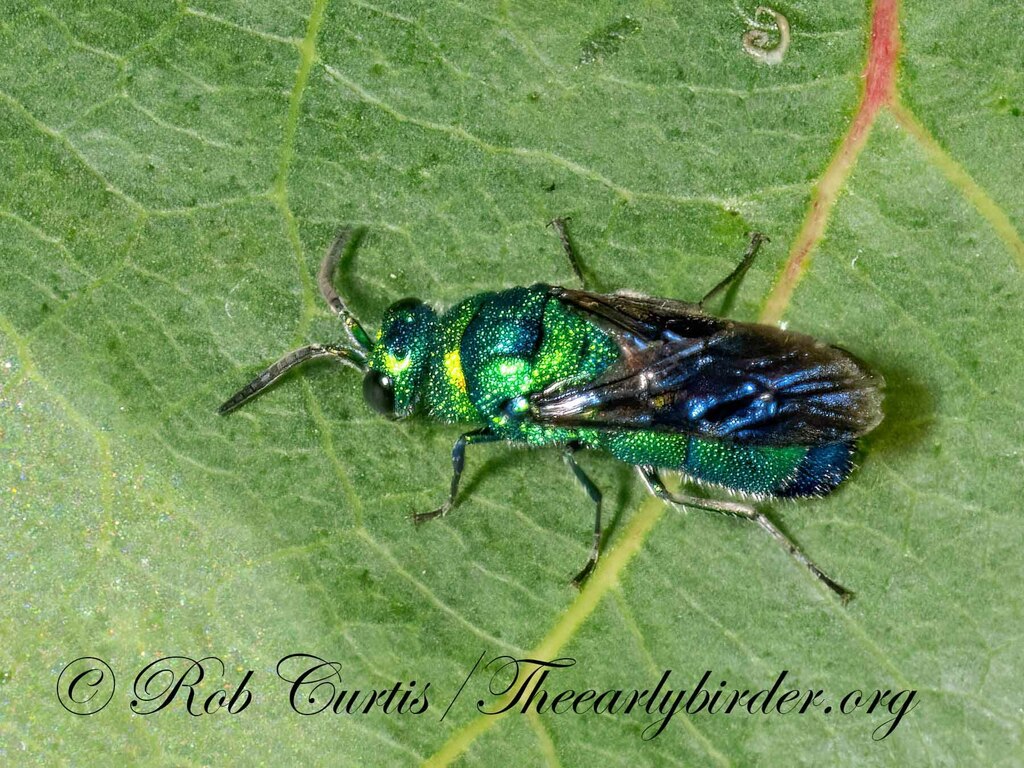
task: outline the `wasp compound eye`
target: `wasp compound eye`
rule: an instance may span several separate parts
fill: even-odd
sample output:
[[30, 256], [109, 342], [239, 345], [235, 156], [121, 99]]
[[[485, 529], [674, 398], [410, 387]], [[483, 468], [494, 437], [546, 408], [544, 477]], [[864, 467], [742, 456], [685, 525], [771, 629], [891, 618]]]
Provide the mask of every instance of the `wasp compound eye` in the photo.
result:
[[389, 418], [395, 418], [394, 405], [395, 400], [393, 382], [390, 377], [378, 371], [369, 370], [364, 378], [363, 385], [363, 392], [365, 400], [373, 410]]

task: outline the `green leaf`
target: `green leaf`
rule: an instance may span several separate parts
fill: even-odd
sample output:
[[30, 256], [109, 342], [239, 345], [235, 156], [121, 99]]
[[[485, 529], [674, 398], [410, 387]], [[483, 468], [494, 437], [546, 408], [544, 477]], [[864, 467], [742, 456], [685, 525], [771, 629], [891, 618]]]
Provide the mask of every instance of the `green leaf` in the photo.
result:
[[[780, 64], [766, 65], [743, 51], [754, 6], [647, 3], [422, 3], [118, 2], [13, 3], [0, 20], [0, 509], [5, 578], [0, 583], [0, 755], [6, 763], [93, 764], [114, 753], [131, 763], [216, 765], [240, 754], [268, 764], [408, 764], [457, 756], [465, 765], [532, 764], [1016, 764], [1021, 753], [1022, 623], [1022, 278], [1024, 49], [1015, 20], [988, 4], [790, 3], [780, 7], [792, 34]], [[301, 343], [339, 340], [340, 328], [316, 294], [314, 273], [338, 225], [366, 225], [368, 233], [338, 286], [369, 327], [389, 303], [409, 294], [443, 305], [497, 286], [573, 280], [548, 220], [571, 215], [573, 237], [596, 286], [695, 300], [735, 265], [753, 229], [773, 239], [742, 285], [731, 314], [749, 321], [780, 307], [789, 326], [850, 349], [887, 378], [886, 421], [867, 439], [859, 471], [830, 498], [766, 507], [813, 559], [857, 594], [845, 608], [756, 527], [696, 512], [686, 516], [646, 499], [631, 469], [599, 455], [580, 458], [605, 493], [608, 534], [600, 570], [581, 594], [567, 585], [589, 548], [590, 506], [553, 451], [470, 450], [460, 508], [444, 521], [414, 529], [408, 517], [444, 499], [457, 427], [376, 419], [363, 404], [355, 372], [312, 364], [228, 419], [215, 407], [263, 366]], [[668, 668], [673, 689], [692, 688], [709, 669], [709, 689], [766, 689], [786, 669], [785, 687], [822, 690], [833, 712], [678, 714], [656, 739], [643, 740], [648, 713], [479, 716], [475, 701], [498, 705], [479, 670], [442, 722], [441, 716], [481, 654], [577, 659], [548, 678], [549, 691], [651, 688]], [[342, 662], [343, 688], [429, 687], [427, 713], [296, 715], [274, 667], [291, 652]], [[183, 700], [146, 718], [131, 712], [134, 676], [151, 661], [168, 655], [219, 656], [227, 666], [198, 688], [203, 698], [252, 669], [250, 708], [189, 718]], [[104, 658], [118, 677], [112, 704], [90, 718], [69, 715], [56, 699], [59, 672], [79, 656]], [[871, 735], [891, 714], [837, 711], [840, 697], [856, 690], [916, 690], [916, 705], [884, 740]], [[877, 65], [886, 41], [898, 42], [898, 77]]]

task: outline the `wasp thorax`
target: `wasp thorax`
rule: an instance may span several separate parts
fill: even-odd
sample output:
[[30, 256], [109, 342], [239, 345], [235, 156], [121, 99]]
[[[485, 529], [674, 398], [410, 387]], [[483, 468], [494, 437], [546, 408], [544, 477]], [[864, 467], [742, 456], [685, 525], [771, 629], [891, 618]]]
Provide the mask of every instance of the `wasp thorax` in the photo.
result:
[[414, 413], [421, 391], [420, 385], [436, 332], [437, 318], [433, 310], [418, 299], [408, 298], [394, 303], [386, 311], [372, 349], [363, 388], [365, 400], [374, 410], [392, 418], [402, 418]]

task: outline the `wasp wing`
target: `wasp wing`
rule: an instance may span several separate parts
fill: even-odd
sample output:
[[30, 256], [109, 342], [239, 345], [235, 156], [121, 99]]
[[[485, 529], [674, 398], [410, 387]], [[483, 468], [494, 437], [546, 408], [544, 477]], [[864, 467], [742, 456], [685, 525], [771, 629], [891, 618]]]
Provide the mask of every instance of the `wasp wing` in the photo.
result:
[[667, 299], [621, 294], [600, 294], [554, 287], [551, 293], [586, 315], [615, 338], [621, 350], [620, 360], [592, 383], [556, 383], [530, 398], [531, 416], [540, 423], [561, 426], [670, 431], [757, 445], [816, 445], [852, 439], [871, 431], [881, 420], [881, 380], [848, 352], [806, 336], [764, 325], [735, 322], [707, 315], [696, 305]]

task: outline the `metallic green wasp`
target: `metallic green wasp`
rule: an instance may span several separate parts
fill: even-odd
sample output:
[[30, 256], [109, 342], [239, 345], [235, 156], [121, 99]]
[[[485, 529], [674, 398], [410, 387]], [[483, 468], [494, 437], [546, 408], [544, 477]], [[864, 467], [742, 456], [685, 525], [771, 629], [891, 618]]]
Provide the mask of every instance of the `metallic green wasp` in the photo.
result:
[[[843, 600], [851, 593], [828, 576], [758, 509], [747, 503], [673, 494], [666, 489], [658, 470], [676, 470], [699, 484], [716, 486], [752, 500], [827, 495], [850, 474], [856, 440], [881, 422], [882, 380], [846, 351], [802, 335], [763, 325], [735, 322], [705, 313], [704, 304], [746, 273], [764, 238], [755, 234], [741, 263], [697, 304], [625, 293], [603, 294], [542, 284], [474, 295], [440, 314], [416, 298], [400, 300], [387, 309], [377, 335], [369, 335], [332, 286], [333, 275], [352, 233], [343, 229], [328, 250], [317, 278], [322, 295], [346, 326], [348, 344], [315, 344], [293, 351], [264, 371], [219, 407], [222, 415], [233, 411], [301, 362], [330, 356], [364, 372], [364, 398], [373, 409], [395, 420], [419, 414], [438, 421], [478, 426], [459, 437], [452, 450], [453, 473], [448, 498], [440, 508], [413, 516], [419, 522], [446, 515], [455, 504], [467, 445], [497, 441], [561, 448], [568, 466], [596, 507], [591, 553], [573, 583], [580, 585], [599, 560], [602, 493], [573, 458], [578, 449], [600, 449], [634, 466], [650, 492], [669, 504], [711, 510], [755, 521]], [[562, 219], [555, 226], [578, 280], [585, 282]]]

